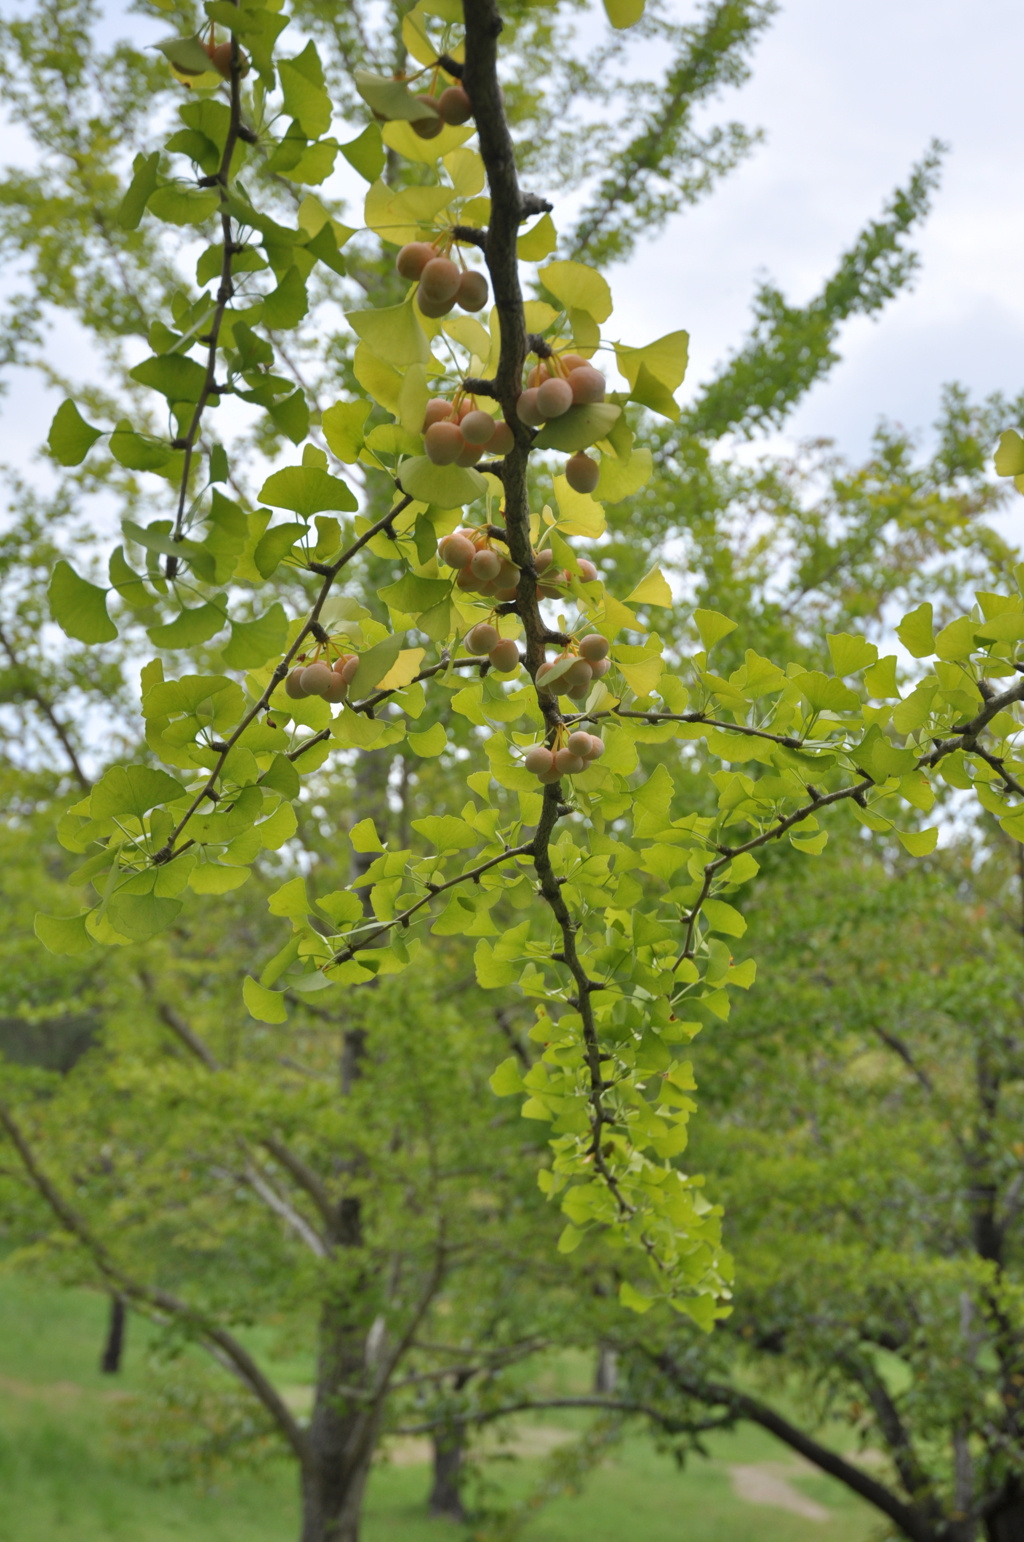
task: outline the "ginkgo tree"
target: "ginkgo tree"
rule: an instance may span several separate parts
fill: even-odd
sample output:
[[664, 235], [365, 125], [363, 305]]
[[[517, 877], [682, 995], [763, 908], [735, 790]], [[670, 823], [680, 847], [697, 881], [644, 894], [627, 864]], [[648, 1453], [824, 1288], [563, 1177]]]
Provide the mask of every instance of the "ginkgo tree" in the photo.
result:
[[[666, 656], [656, 623], [672, 592], [657, 567], [624, 594], [602, 558], [604, 507], [643, 488], [654, 460], [636, 438], [650, 412], [674, 420], [687, 357], [683, 331], [640, 346], [606, 336], [614, 307], [606, 278], [589, 264], [556, 258], [558, 234], [547, 199], [522, 190], [497, 73], [503, 23], [492, 0], [420, 0], [401, 27], [414, 67], [394, 77], [355, 72], [369, 122], [349, 145], [331, 139], [332, 101], [314, 42], [288, 57], [285, 15], [272, 7], [208, 0], [199, 30], [161, 45], [186, 98], [162, 150], [138, 157], [118, 217], [125, 230], [160, 221], [210, 239], [197, 261], [198, 299], [178, 293], [149, 326], [150, 355], [130, 375], [165, 404], [167, 432], [161, 439], [126, 419], [94, 426], [71, 400], [59, 407], [48, 443], [61, 466], [80, 466], [102, 438], [117, 464], [172, 488], [161, 518], [125, 521], [104, 589], [59, 561], [49, 586], [52, 616], [72, 639], [99, 647], [141, 621], [158, 653], [141, 674], [146, 743], [161, 765], [113, 766], [61, 822], [60, 835], [97, 898], [78, 915], [40, 915], [36, 934], [55, 953], [142, 942], [172, 927], [193, 894], [224, 895], [244, 882], [252, 862], [292, 838], [304, 778], [347, 752], [405, 744], [419, 758], [450, 756], [459, 802], [413, 822], [414, 847], [386, 846], [371, 818], [352, 827], [358, 879], [313, 901], [297, 876], [270, 898], [282, 945], [270, 958], [253, 958], [240, 988], [253, 1018], [284, 1023], [289, 997], [348, 991], [409, 969], [433, 937], [465, 933], [483, 909], [503, 919], [475, 948], [477, 983], [486, 990], [517, 986], [535, 1005], [535, 1064], [513, 1057], [495, 1068], [491, 1087], [552, 1129], [539, 1186], [566, 1218], [558, 1246], [567, 1254], [598, 1241], [616, 1253], [621, 1302], [640, 1313], [664, 1304], [708, 1327], [727, 1309], [730, 1268], [712, 1199], [680, 1165], [695, 1086], [685, 1048], [700, 1028], [728, 1015], [730, 991], [752, 985], [755, 962], [733, 956], [745, 926], [732, 898], [758, 871], [757, 851], [778, 839], [814, 855], [828, 838], [817, 817], [839, 803], [870, 829], [895, 829], [911, 855], [932, 850], [938, 830], [921, 827], [936, 774], [977, 794], [1012, 836], [1024, 838], [1015, 743], [1021, 595], [979, 595], [977, 610], [934, 633], [929, 603], [904, 618], [898, 637], [913, 658], [936, 660], [912, 694], [900, 701], [893, 656], [849, 633], [830, 637], [831, 674], [749, 651], [726, 679], [714, 651], [737, 627], [718, 611], [695, 610], [691, 654]], [[310, 191], [295, 200], [295, 221], [256, 192], [255, 165], [299, 187], [318, 185], [340, 151], [367, 182], [364, 224], [398, 259], [404, 299], [349, 312], [356, 391], [318, 414], [277, 359], [305, 315], [313, 268], [344, 273], [350, 231]], [[308, 1433], [298, 1427], [248, 1355], [216, 1342], [288, 1437], [303, 1468], [304, 1538], [354, 1537], [359, 1519], [332, 1463], [347, 1441], [330, 1387]], [[265, 478], [254, 507], [217, 429], [216, 410], [230, 397], [266, 412], [302, 455]], [[639, 783], [637, 745], [671, 743], [702, 789], [693, 812], [678, 814], [667, 764]], [[167, 676], [162, 654], [202, 646], [220, 658], [216, 671]], [[388, 493], [379, 512], [356, 497], [344, 468], [357, 466]], [[391, 582], [360, 594], [365, 552], [391, 568]], [[394, 188], [382, 173], [398, 157], [419, 169], [414, 185]], [[472, 119], [451, 123], [440, 106], [448, 92], [467, 97]], [[608, 0], [613, 27], [635, 23], [643, 7]], [[72, 1231], [74, 1208], [45, 1182], [43, 1195]], [[463, 747], [448, 740], [451, 713], [472, 725]], [[592, 379], [613, 362], [624, 386], [608, 391]], [[31, 1171], [31, 1151], [8, 1116], [7, 1131]], [[456, 531], [474, 556], [453, 567]], [[457, 456], [436, 450], [444, 422]], [[494, 419], [478, 440], [468, 415]]]

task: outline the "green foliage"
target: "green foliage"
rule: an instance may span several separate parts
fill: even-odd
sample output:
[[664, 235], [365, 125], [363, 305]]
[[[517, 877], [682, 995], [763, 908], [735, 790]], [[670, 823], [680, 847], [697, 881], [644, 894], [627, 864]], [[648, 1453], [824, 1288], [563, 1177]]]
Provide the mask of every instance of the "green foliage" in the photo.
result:
[[[132, 164], [95, 138], [76, 150], [92, 179], [71, 191], [88, 209], [64, 262], [37, 236], [40, 300], [57, 296], [108, 341], [122, 330], [146, 337], [151, 356], [98, 389], [60, 407], [49, 443], [68, 485], [113, 490], [125, 513], [106, 591], [78, 576], [61, 544], [32, 543], [90, 704], [116, 696], [124, 751], [90, 790], [51, 689], [32, 698], [75, 762], [81, 794], [57, 826], [76, 893], [46, 894], [35, 929], [60, 969], [114, 980], [120, 1050], [109, 1078], [97, 1063], [46, 1106], [19, 1083], [10, 1139], [45, 1143], [58, 1184], [80, 1196], [85, 1264], [233, 1364], [303, 1463], [307, 1438], [249, 1368], [232, 1329], [262, 1313], [295, 1323], [352, 1302], [351, 1343], [323, 1373], [324, 1406], [369, 1383], [375, 1312], [427, 1383], [443, 1388], [445, 1372], [411, 1325], [422, 1300], [427, 1344], [443, 1343], [450, 1314], [467, 1323], [485, 1392], [467, 1394], [468, 1418], [489, 1418], [503, 1387], [489, 1344], [516, 1358], [542, 1321], [594, 1288], [598, 1305], [579, 1333], [625, 1310], [661, 1327], [680, 1313], [708, 1331], [731, 1310], [718, 1190], [682, 1161], [694, 1106], [693, 1041], [728, 1032], [757, 971], [738, 946], [763, 864], [821, 856], [837, 816], [926, 856], [938, 840], [929, 812], [948, 786], [971, 791], [1009, 840], [1024, 839], [1016, 736], [1024, 605], [999, 541], [971, 522], [996, 499], [983, 474], [993, 413], [948, 397], [938, 454], [919, 469], [905, 440], [883, 432], [863, 469], [825, 460], [745, 471], [711, 458], [707, 440], [778, 421], [832, 362], [839, 321], [880, 306], [914, 271], [905, 235], [926, 210], [935, 165], [927, 160], [804, 313], [763, 291], [755, 339], [685, 412], [675, 402], [689, 351], [685, 331], [639, 345], [603, 342], [614, 299], [600, 267], [727, 167], [747, 144], [742, 130], [694, 141], [689, 113], [741, 65], [771, 6], [712, 4], [690, 30], [643, 15], [636, 32], [681, 50], [640, 139], [633, 139], [564, 247], [548, 213], [526, 234], [494, 144], [503, 118], [488, 50], [453, 6], [419, 7], [401, 22], [402, 43], [426, 71], [462, 47], [481, 122], [421, 140], [408, 125], [425, 111], [406, 81], [374, 75], [350, 18], [214, 3], [210, 17], [234, 31], [255, 67], [228, 86], [199, 60], [191, 16], [151, 81], [153, 103], [189, 95], [171, 132]], [[395, 247], [419, 239], [472, 257], [460, 225], [487, 226], [494, 309], [429, 318], [391, 270]], [[626, 388], [529, 433], [516, 416], [527, 332], [558, 352], [613, 353]], [[516, 436], [498, 474], [431, 461], [420, 436], [427, 399], [481, 379]], [[437, 539], [467, 524], [521, 569], [514, 599], [473, 596], [438, 556]], [[356, 233], [314, 192], [334, 159], [333, 119], [367, 116], [361, 101], [388, 112], [341, 149], [369, 183]], [[604, 754], [554, 786], [537, 781], [524, 756], [581, 728], [602, 734]], [[546, 6], [510, 10], [507, 60], [551, 55], [560, 13]], [[525, 96], [521, 68], [507, 110], [532, 178], [545, 159], [544, 105]], [[561, 694], [579, 637], [596, 630], [609, 643], [610, 670], [582, 700]], [[291, 672], [356, 655], [345, 702], [298, 694]], [[488, 620], [525, 653], [525, 665], [499, 672], [464, 646], [470, 628]], [[163, 657], [142, 668], [142, 721], [109, 674], [146, 643]], [[89, 91], [66, 61], [84, 17], [47, 20], [80, 119]], [[910, 674], [874, 642], [882, 609], [902, 603]], [[557, 457], [587, 447], [600, 465], [595, 495], [573, 493]], [[249, 433], [225, 446], [210, 414], [230, 395], [253, 410]], [[188, 283], [162, 254], [201, 233], [209, 242]], [[542, 610], [531, 563], [547, 550], [566, 575]], [[140, 120], [142, 87], [112, 74], [104, 99]], [[17, 636], [37, 666], [38, 575]], [[3, 34], [38, 77], [45, 64], [30, 32]], [[63, 124], [36, 106], [40, 144], [66, 147]], [[527, 1236], [530, 1267], [564, 1294], [550, 1301], [514, 1259]], [[78, 1182], [116, 1125], [111, 1171]], [[322, 1024], [344, 1022], [340, 1076]], [[753, 510], [770, 512], [765, 537], [745, 539]], [[535, 683], [548, 644], [569, 654]], [[301, 447], [298, 464], [279, 466], [282, 437]], [[36, 679], [10, 650], [18, 693]], [[331, 306], [351, 332], [317, 330]], [[188, 1069], [159, 1047], [168, 1027]], [[156, 1280], [181, 1293], [161, 1308]], [[1012, 439], [998, 468], [1016, 475]]]

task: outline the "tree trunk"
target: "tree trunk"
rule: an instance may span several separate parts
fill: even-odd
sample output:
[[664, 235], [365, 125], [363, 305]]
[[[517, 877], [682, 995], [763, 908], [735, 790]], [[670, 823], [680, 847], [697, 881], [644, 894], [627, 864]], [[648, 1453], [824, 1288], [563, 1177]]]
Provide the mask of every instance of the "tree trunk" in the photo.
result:
[[446, 1517], [458, 1521], [465, 1521], [466, 1515], [460, 1489], [460, 1483], [464, 1451], [464, 1441], [461, 1426], [437, 1436], [434, 1441], [433, 1483], [429, 1499], [429, 1512], [433, 1515]]
[[1008, 1486], [1008, 1492], [1004, 1503], [986, 1516], [985, 1531], [987, 1542], [1024, 1542], [1024, 1488], [1019, 1482], [1013, 1481]]
[[346, 1302], [335, 1300], [325, 1304], [321, 1320], [316, 1395], [309, 1430], [310, 1455], [302, 1474], [302, 1527], [299, 1542], [359, 1542], [360, 1518], [365, 1489], [379, 1430], [379, 1407], [347, 1396], [339, 1389], [370, 1386], [373, 1376], [371, 1345], [375, 1335], [360, 1318], [357, 1303], [359, 1292]]
[[113, 1294], [110, 1298], [110, 1312], [107, 1336], [100, 1362], [100, 1372], [107, 1374], [115, 1374], [120, 1371], [124, 1342], [127, 1316], [125, 1299], [119, 1294]]

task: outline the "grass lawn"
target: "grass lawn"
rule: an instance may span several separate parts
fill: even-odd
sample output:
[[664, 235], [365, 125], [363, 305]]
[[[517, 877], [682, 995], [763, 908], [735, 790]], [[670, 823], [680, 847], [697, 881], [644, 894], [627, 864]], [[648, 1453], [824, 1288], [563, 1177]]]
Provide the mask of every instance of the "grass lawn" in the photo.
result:
[[[281, 1461], [201, 1493], [195, 1486], [158, 1486], [117, 1460], [110, 1431], [110, 1411], [120, 1392], [140, 1387], [145, 1329], [131, 1318], [124, 1372], [117, 1378], [101, 1376], [96, 1367], [106, 1321], [106, 1302], [84, 1291], [63, 1291], [22, 1279], [0, 1276], [0, 1542], [182, 1542], [295, 1542], [298, 1514], [292, 1469]], [[560, 1499], [540, 1511], [522, 1533], [522, 1542], [805, 1542], [869, 1542], [879, 1518], [832, 1480], [801, 1469], [786, 1450], [755, 1429], [712, 1439], [710, 1458], [693, 1460], [682, 1474], [646, 1440], [633, 1437], [591, 1477], [581, 1497]], [[385, 1462], [373, 1474], [367, 1507], [364, 1542], [470, 1542], [472, 1531], [425, 1515], [428, 1472], [425, 1466]], [[508, 1496], [526, 1493], [542, 1468], [538, 1459], [488, 1461], [488, 1474]], [[777, 1500], [781, 1492], [818, 1508], [814, 1516], [739, 1496], [773, 1489]]]

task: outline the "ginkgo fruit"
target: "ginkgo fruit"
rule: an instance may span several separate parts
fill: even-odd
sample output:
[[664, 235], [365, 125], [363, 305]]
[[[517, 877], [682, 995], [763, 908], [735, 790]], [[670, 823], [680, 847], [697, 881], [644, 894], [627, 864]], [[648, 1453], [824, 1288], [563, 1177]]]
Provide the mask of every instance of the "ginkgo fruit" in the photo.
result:
[[596, 487], [600, 476], [600, 467], [593, 459], [580, 450], [570, 457], [565, 466], [565, 475], [570, 487], [575, 491], [582, 494], [592, 493]]
[[499, 643], [501, 639], [497, 630], [494, 626], [486, 622], [479, 622], [466, 633], [465, 644], [468, 652], [475, 655], [489, 654]]
[[333, 671], [327, 663], [321, 660], [308, 665], [302, 672], [301, 683], [306, 695], [322, 695], [332, 682]]
[[[226, 79], [230, 79], [232, 64], [232, 45], [229, 40], [219, 43], [207, 42], [203, 46], [215, 69], [219, 73]], [[239, 77], [243, 78], [248, 75], [250, 68], [248, 56], [239, 48], [238, 58], [239, 62]]]
[[468, 121], [472, 116], [472, 108], [469, 96], [462, 84], [449, 87], [441, 93], [437, 103], [439, 114], [447, 124], [458, 126]]
[[401, 247], [396, 260], [396, 268], [400, 276], [409, 280], [419, 280], [426, 265], [438, 255], [436, 248], [428, 242], [410, 242]]
[[435, 397], [428, 401], [425, 411], [423, 432], [434, 423], [451, 419], [453, 411], [452, 404], [443, 398]]
[[549, 420], [563, 415], [573, 404], [573, 394], [569, 381], [556, 377], [544, 381], [536, 389], [536, 411], [543, 420]]
[[412, 119], [411, 126], [416, 134], [423, 139], [434, 138], [443, 131], [444, 121], [440, 115], [438, 100], [429, 94], [420, 94], [416, 99], [430, 110], [432, 116]]
[[555, 751], [554, 758], [554, 765], [559, 774], [577, 774], [583, 770], [585, 763], [583, 758], [574, 754], [567, 746]]
[[424, 448], [427, 456], [435, 465], [450, 465], [455, 463], [466, 446], [458, 423], [448, 421], [433, 422], [424, 435]]
[[592, 664], [607, 658], [610, 650], [609, 642], [603, 635], [596, 633], [591, 633], [584, 636], [580, 641], [578, 646], [580, 656]]
[[470, 411], [461, 421], [460, 426], [464, 438], [469, 444], [481, 446], [487, 445], [494, 435], [495, 429], [495, 422], [492, 416], [481, 408]]
[[502, 560], [498, 553], [489, 548], [484, 548], [475, 554], [470, 565], [473, 576], [489, 583], [497, 578], [502, 568]]
[[309, 694], [304, 687], [302, 680], [304, 668], [300, 666], [292, 669], [287, 676], [285, 683], [285, 692], [291, 699], [303, 699]]
[[488, 653], [490, 663], [499, 672], [507, 673], [517, 668], [520, 663], [519, 651], [515, 639], [501, 639]]
[[589, 559], [585, 558], [578, 558], [579, 578], [584, 582], [592, 582], [598, 578], [598, 571], [595, 564]]
[[462, 276], [458, 267], [450, 258], [436, 255], [424, 265], [420, 277], [420, 291], [425, 298], [432, 302], [453, 301], [459, 288]]
[[507, 422], [501, 420], [495, 424], [492, 436], [485, 447], [492, 455], [500, 457], [507, 455], [512, 449], [515, 443], [514, 434]]
[[459, 571], [468, 568], [476, 552], [473, 542], [462, 532], [456, 531], [443, 539], [439, 544], [439, 555], [445, 564]]
[[518, 398], [516, 406], [517, 415], [528, 427], [539, 428], [545, 420], [538, 409], [537, 402], [538, 387], [531, 387], [523, 391]]
[[565, 381], [570, 387], [573, 402], [584, 404], [600, 403], [604, 400], [606, 385], [605, 377], [597, 370], [586, 363], [570, 370]]
[[343, 655], [335, 661], [333, 668], [346, 684], [351, 683], [359, 666], [359, 655]]
[[477, 270], [468, 270], [462, 274], [455, 296], [455, 301], [462, 309], [472, 312], [478, 312], [486, 305], [489, 295], [488, 281], [483, 274]]
[[543, 781], [551, 781], [557, 779], [558, 774], [554, 754], [547, 746], [537, 745], [530, 749], [525, 755], [523, 764], [526, 769]]

